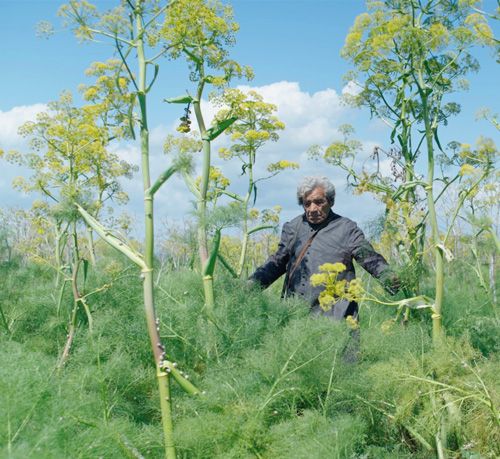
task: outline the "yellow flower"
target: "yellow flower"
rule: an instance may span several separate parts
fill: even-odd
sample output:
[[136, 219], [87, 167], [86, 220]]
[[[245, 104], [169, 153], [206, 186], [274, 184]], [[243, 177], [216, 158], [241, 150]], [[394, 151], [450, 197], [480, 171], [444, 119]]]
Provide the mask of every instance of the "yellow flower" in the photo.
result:
[[233, 155], [231, 151], [227, 148], [220, 148], [219, 151], [219, 157], [226, 160], [231, 159]]
[[335, 281], [335, 278], [333, 281], [335, 282], [333, 286], [333, 291], [336, 297], [341, 297], [345, 296], [346, 284], [346, 280]]
[[469, 164], [463, 164], [460, 169], [459, 174], [459, 175], [463, 176], [468, 175], [472, 175], [476, 172], [476, 168]]
[[317, 274], [313, 274], [310, 278], [310, 284], [315, 287], [321, 285], [325, 284], [327, 281], [328, 277], [326, 274], [316, 273]]
[[335, 263], [326, 263], [320, 266], [319, 267], [320, 272], [324, 272], [333, 274], [336, 273], [338, 274], [346, 269], [346, 267], [343, 263], [339, 262]]
[[286, 169], [298, 169], [300, 165], [296, 162], [294, 162], [286, 160], [282, 160], [275, 163], [272, 163], [268, 165], [267, 170], [270, 172], [275, 172], [280, 171]]
[[346, 323], [350, 328], [354, 330], [359, 329], [359, 323], [352, 315], [348, 315], [346, 318]]
[[327, 311], [331, 309], [335, 302], [335, 298], [327, 293], [328, 292], [324, 291], [322, 292], [321, 292], [318, 299], [319, 299], [319, 303], [321, 308], [325, 311]]
[[91, 86], [84, 92], [83, 96], [85, 100], [91, 100], [97, 96], [98, 95], [98, 91], [96, 87]]
[[353, 279], [349, 284], [348, 291], [346, 296], [349, 301], [359, 301], [360, 297], [362, 296], [363, 290], [360, 279]]

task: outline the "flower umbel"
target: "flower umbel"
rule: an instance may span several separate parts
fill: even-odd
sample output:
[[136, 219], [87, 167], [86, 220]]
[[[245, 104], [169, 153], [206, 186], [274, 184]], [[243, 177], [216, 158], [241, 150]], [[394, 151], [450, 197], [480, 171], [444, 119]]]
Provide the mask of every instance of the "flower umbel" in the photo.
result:
[[320, 294], [318, 298], [321, 308], [325, 311], [330, 310], [338, 300], [343, 299], [350, 301], [357, 301], [363, 293], [363, 289], [359, 280], [355, 279], [349, 282], [344, 279], [338, 279], [339, 275], [345, 271], [347, 267], [342, 263], [339, 262], [335, 263], [326, 263], [318, 267], [320, 272], [312, 275], [309, 281], [313, 287], [324, 286], [325, 288]]

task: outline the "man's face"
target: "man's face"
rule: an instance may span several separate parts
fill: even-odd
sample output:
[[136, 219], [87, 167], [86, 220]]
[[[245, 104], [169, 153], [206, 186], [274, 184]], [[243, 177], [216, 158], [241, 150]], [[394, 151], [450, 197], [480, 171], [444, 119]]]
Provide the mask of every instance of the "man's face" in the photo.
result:
[[322, 187], [317, 187], [309, 193], [304, 196], [303, 203], [307, 220], [313, 224], [317, 224], [321, 223], [326, 220], [329, 213], [331, 207], [327, 199], [325, 191]]

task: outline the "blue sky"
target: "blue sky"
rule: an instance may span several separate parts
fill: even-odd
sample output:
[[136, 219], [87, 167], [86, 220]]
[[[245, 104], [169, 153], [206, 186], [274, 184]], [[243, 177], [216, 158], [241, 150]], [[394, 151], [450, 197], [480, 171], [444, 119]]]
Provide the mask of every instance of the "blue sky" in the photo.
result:
[[[341, 105], [339, 100], [344, 84], [342, 77], [349, 68], [339, 55], [346, 33], [357, 15], [364, 11], [364, 0], [232, 0], [235, 16], [241, 27], [231, 55], [240, 62], [252, 66], [256, 76], [252, 82], [243, 84], [260, 89], [267, 99], [279, 106], [279, 115], [287, 125], [280, 141], [261, 151], [262, 171], [268, 162], [280, 159], [300, 161], [302, 166], [299, 171], [283, 174], [263, 184], [256, 207], [268, 207], [278, 204], [283, 207], [282, 221], [290, 219], [300, 211], [294, 201], [295, 184], [302, 175], [327, 174], [337, 186], [336, 211], [363, 223], [377, 215], [382, 208], [368, 196], [353, 196], [344, 188], [345, 178], [341, 172], [323, 164], [304, 160], [307, 146], [315, 143], [326, 144], [338, 135], [336, 128], [341, 124], [350, 122], [357, 130], [356, 136], [365, 146], [365, 155], [376, 145], [389, 146], [388, 133], [378, 120], [370, 120], [367, 111], [356, 111]], [[78, 84], [85, 82], [84, 71], [91, 62], [111, 57], [113, 50], [109, 44], [81, 44], [67, 31], [61, 28], [56, 12], [62, 2], [53, 0], [0, 0], [0, 16], [3, 20], [0, 36], [2, 47], [2, 70], [0, 74], [0, 147], [22, 149], [27, 147], [15, 134], [18, 125], [31, 117], [65, 89], [76, 91]], [[474, 121], [477, 110], [486, 106], [498, 112], [498, 66], [489, 50], [477, 50], [482, 70], [470, 78], [470, 91], [453, 98], [462, 104], [462, 115], [452, 120], [442, 135], [444, 141], [455, 140], [472, 143], [482, 134], [498, 139], [498, 133], [485, 121]], [[182, 114], [161, 102], [163, 98], [182, 94], [189, 85], [186, 81], [188, 72], [183, 61], [173, 62], [165, 60], [161, 64], [160, 77], [150, 98], [153, 163], [155, 170], [163, 169], [169, 162], [161, 153], [163, 138], [174, 129], [178, 117]], [[179, 180], [166, 185], [156, 200], [159, 218], [180, 219], [190, 211], [190, 196]], [[25, 171], [3, 163], [0, 178], [0, 207], [14, 206], [29, 207], [33, 196], [23, 196], [9, 187], [15, 175], [27, 175]], [[137, 176], [133, 183], [125, 184], [132, 199], [126, 211], [141, 215], [140, 180]], [[36, 38], [35, 25], [44, 19], [55, 23], [56, 33], [49, 40]], [[242, 186], [238, 165], [223, 164], [236, 189]], [[116, 147], [122, 156], [137, 163], [137, 146], [130, 144]], [[116, 5], [116, 1], [96, 1], [96, 5], [102, 10]], [[483, 2], [486, 9], [493, 10], [496, 1]]]

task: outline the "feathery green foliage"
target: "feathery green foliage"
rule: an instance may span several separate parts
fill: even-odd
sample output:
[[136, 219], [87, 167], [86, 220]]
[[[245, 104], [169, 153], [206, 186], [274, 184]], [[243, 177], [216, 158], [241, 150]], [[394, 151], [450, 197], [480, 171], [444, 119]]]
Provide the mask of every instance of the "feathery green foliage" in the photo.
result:
[[[499, 407], [496, 349], [490, 342], [497, 331], [488, 328], [479, 349], [489, 356], [488, 360], [469, 345], [466, 336], [433, 350], [427, 314], [405, 326], [392, 321], [391, 311], [375, 304], [361, 306], [360, 356], [356, 364], [345, 360], [346, 346], [353, 341], [348, 325], [310, 316], [307, 306], [298, 301], [281, 301], [277, 293], [248, 287], [235, 279], [218, 276], [215, 286], [221, 299], [213, 318], [219, 356], [207, 352], [206, 342], [213, 330], [205, 315], [203, 290], [196, 272], [184, 269], [159, 277], [156, 290], [161, 337], [170, 343], [167, 355], [204, 393], [193, 398], [173, 386], [175, 438], [179, 457], [194, 458], [219, 457], [287, 458], [292, 450], [297, 457], [352, 457], [431, 457], [435, 431], [443, 416], [449, 426], [447, 435], [450, 451], [493, 457], [499, 453], [491, 440], [500, 434], [494, 416]], [[149, 346], [143, 337], [147, 327], [141, 311], [142, 293], [139, 284], [130, 281], [138, 275], [123, 256], [101, 259], [89, 281], [90, 287], [101, 282], [114, 282], [113, 288], [97, 293], [92, 303], [94, 322], [93, 334], [83, 327], [74, 343], [74, 352], [63, 372], [54, 372], [57, 356], [65, 341], [65, 321], [58, 319], [50, 296], [52, 290], [39, 280], [50, 279], [50, 272], [36, 266], [2, 265], [5, 287], [0, 297], [13, 334], [0, 333], [1, 417], [0, 442], [3, 456], [45, 458], [78, 455], [85, 457], [163, 457], [160, 417]], [[457, 280], [456, 295], [464, 297], [464, 303], [487, 297], [469, 298], [466, 294], [474, 272], [454, 270], [448, 276]], [[462, 334], [462, 309], [449, 306], [449, 333]], [[489, 321], [492, 317], [491, 307], [474, 311], [474, 321]], [[443, 383], [450, 397], [438, 411], [432, 405], [440, 401]]]

